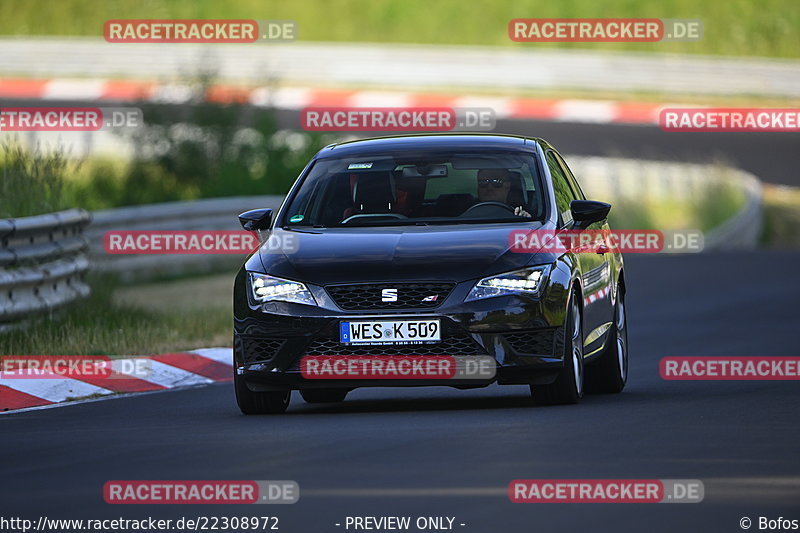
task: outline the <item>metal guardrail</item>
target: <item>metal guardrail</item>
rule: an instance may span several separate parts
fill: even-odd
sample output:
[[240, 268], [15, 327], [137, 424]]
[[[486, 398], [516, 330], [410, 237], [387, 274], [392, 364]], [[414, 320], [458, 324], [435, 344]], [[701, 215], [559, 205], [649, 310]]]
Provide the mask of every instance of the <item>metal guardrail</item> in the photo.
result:
[[747, 172], [737, 170], [736, 174], [746, 196], [745, 205], [738, 213], [717, 227], [706, 233], [705, 238], [705, 249], [709, 250], [744, 249], [750, 249], [756, 246], [761, 233], [762, 225], [762, 184], [757, 177]]
[[90, 287], [83, 282], [83, 275], [89, 268], [89, 261], [86, 255], [89, 243], [83, 235], [84, 228], [91, 222], [91, 215], [83, 209], [72, 209], [60, 212], [21, 218], [0, 220], [0, 327], [9, 323], [43, 311], [49, 311], [90, 294]]
[[598, 157], [566, 156], [571, 168], [581, 180], [583, 186], [589, 196], [610, 201], [631, 200], [641, 201], [667, 199], [683, 202], [695, 201], [699, 198], [706, 198], [713, 194], [713, 186], [726, 183], [744, 192], [744, 204], [730, 219], [704, 233], [704, 250], [709, 251], [731, 249], [752, 249], [757, 247], [762, 227], [762, 182], [754, 175], [745, 171], [714, 165], [633, 160]]
[[153, 230], [241, 230], [237, 217], [239, 213], [251, 209], [264, 207], [277, 209], [283, 200], [283, 196], [248, 196], [197, 200], [189, 202], [172, 202], [112, 209], [93, 213], [93, 221], [86, 233], [89, 240], [93, 268], [102, 271], [115, 273], [122, 279], [128, 281], [132, 280], [210, 271], [242, 264], [243, 257], [237, 255], [215, 254], [187, 255], [171, 254], [164, 255], [152, 254], [107, 254], [103, 247], [103, 237], [107, 231], [116, 230], [136, 231]]

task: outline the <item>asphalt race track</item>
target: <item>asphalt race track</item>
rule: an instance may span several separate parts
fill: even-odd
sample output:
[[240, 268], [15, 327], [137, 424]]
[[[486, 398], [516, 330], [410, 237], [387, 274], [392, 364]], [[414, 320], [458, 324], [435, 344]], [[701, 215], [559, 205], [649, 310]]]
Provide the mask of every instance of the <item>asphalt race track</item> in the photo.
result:
[[[494, 387], [469, 392], [443, 388], [406, 390], [376, 389], [356, 391], [341, 405], [310, 406], [295, 393], [289, 412], [282, 416], [244, 417], [237, 411], [230, 385], [142, 395], [0, 416], [0, 458], [2, 464], [0, 516], [72, 518], [239, 516], [279, 516], [281, 532], [342, 532], [345, 516], [453, 516], [458, 532], [597, 531], [740, 531], [739, 518], [757, 516], [800, 518], [800, 426], [797, 422], [800, 391], [797, 382], [662, 382], [658, 372], [658, 360], [665, 355], [796, 355], [798, 285], [795, 278], [800, 252], [761, 252], [662, 257], [627, 256], [631, 358], [629, 387], [619, 396], [588, 396], [580, 406], [532, 407], [525, 387]], [[116, 506], [103, 503], [102, 484], [113, 479], [250, 479], [295, 480], [300, 484], [300, 502], [286, 506]], [[705, 485], [705, 501], [694, 504], [511, 504], [506, 494], [509, 481], [519, 478], [602, 478], [701, 479]]]
[[[758, 516], [800, 518], [800, 425], [797, 421], [800, 387], [796, 381], [663, 382], [657, 368], [663, 356], [797, 356], [797, 304], [800, 294], [796, 276], [800, 253], [775, 251], [650, 257], [626, 256], [631, 355], [630, 384], [620, 396], [587, 396], [579, 406], [533, 407], [526, 387], [495, 387], [470, 391], [441, 388], [356, 390], [340, 405], [308, 406], [295, 392], [289, 412], [282, 416], [245, 417], [238, 413], [230, 384], [134, 396], [0, 416], [0, 516], [75, 518], [238, 516], [279, 516], [281, 532], [342, 532], [345, 516], [454, 516], [457, 532], [610, 531], [680, 532], [685, 531], [740, 532], [739, 519], [748, 515], [756, 531]], [[720, 159], [754, 173], [767, 182], [800, 186], [796, 133], [664, 133], [656, 127], [499, 120], [497, 132], [543, 136], [565, 153], [706, 162]], [[111, 479], [171, 479], [296, 480], [300, 486], [300, 502], [287, 506], [113, 506], [103, 502], [102, 484]], [[511, 504], [506, 493], [510, 481], [521, 478], [590, 479], [594, 478], [699, 479], [705, 483], [705, 501], [697, 504]], [[298, 128], [298, 112], [279, 112], [281, 126]]]

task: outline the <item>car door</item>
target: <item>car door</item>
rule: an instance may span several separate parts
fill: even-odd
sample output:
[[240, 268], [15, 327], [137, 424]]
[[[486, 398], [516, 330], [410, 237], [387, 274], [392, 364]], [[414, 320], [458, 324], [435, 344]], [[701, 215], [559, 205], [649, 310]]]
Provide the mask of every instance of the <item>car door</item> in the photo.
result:
[[[613, 323], [613, 308], [611, 291], [613, 284], [613, 276], [611, 270], [613, 265], [611, 259], [614, 253], [609, 250], [605, 252], [601, 249], [597, 252], [593, 252], [578, 254], [582, 270], [582, 281], [584, 289], [584, 306], [586, 321], [584, 326], [585, 332], [586, 354], [602, 346], [603, 337]], [[576, 199], [586, 200], [586, 198], [580, 186], [566, 163], [558, 153], [553, 152], [562, 170], [571, 191]], [[605, 220], [590, 225], [588, 229], [593, 230], [610, 230], [609, 223]]]
[[[600, 337], [607, 328], [606, 322], [610, 322], [609, 315], [603, 307], [607, 302], [603, 300], [605, 289], [608, 285], [608, 263], [604, 254], [588, 253], [572, 253], [579, 270], [583, 294], [583, 319], [585, 354], [590, 353], [601, 344]], [[559, 215], [559, 226], [564, 229], [572, 229], [574, 224], [569, 206], [573, 200], [584, 199], [582, 191], [575, 185], [570, 184], [571, 174], [560, 156], [554, 150], [547, 150], [546, 155], [546, 161], [550, 171]], [[593, 224], [589, 229], [600, 229], [600, 224]]]

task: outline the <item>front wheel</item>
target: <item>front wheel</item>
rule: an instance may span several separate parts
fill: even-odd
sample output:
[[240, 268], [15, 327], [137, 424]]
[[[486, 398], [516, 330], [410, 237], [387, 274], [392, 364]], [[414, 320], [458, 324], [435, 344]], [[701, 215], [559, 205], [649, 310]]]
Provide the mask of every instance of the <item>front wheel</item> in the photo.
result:
[[533, 400], [538, 405], [575, 404], [579, 402], [583, 395], [584, 376], [582, 319], [580, 309], [577, 304], [578, 298], [574, 293], [569, 304], [564, 329], [564, 366], [553, 384], [530, 386]]
[[624, 301], [624, 286], [619, 286], [618, 291], [618, 297], [615, 307], [614, 320], [604, 351], [597, 362], [587, 367], [586, 374], [586, 382], [587, 392], [596, 393], [620, 393], [627, 383], [629, 351], [628, 345], [626, 307]]
[[259, 392], [251, 391], [247, 386], [243, 378], [234, 373], [235, 390], [237, 403], [242, 413], [247, 415], [268, 414], [280, 414], [285, 412], [289, 406], [291, 394], [291, 390], [279, 391], [271, 391]]

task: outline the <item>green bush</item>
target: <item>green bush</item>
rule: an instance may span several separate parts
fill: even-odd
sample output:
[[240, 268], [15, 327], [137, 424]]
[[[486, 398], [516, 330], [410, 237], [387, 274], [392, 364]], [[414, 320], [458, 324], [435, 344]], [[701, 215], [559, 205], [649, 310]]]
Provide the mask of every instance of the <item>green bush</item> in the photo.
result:
[[312, 155], [326, 143], [320, 135], [281, 132], [277, 127], [270, 111], [246, 105], [218, 105], [202, 103], [188, 107], [141, 104], [146, 125], [125, 134], [133, 143], [135, 156], [117, 180], [110, 180], [106, 174], [109, 169], [103, 165], [95, 166], [80, 186], [86, 198], [104, 197], [108, 206], [129, 205], [212, 197], [285, 193]]

